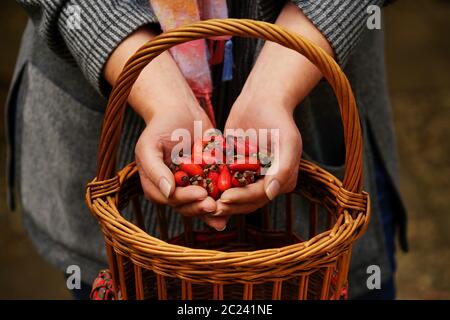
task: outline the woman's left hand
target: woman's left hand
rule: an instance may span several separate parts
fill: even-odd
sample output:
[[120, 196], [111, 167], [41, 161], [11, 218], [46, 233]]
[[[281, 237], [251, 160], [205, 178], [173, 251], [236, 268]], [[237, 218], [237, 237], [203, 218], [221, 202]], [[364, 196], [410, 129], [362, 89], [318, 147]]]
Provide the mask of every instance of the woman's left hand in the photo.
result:
[[[242, 129], [244, 132], [249, 129], [256, 129], [257, 134], [260, 129], [267, 129], [268, 135], [268, 146], [273, 148], [269, 152], [274, 157], [271, 166], [266, 175], [255, 183], [239, 188], [232, 188], [224, 192], [218, 202], [216, 216], [226, 216], [234, 214], [250, 213], [261, 207], [281, 193], [286, 193], [295, 189], [302, 148], [301, 136], [292, 115], [292, 109], [281, 105], [276, 102], [251, 100], [243, 93], [235, 103], [226, 122], [225, 133], [230, 129]], [[277, 135], [271, 136], [271, 129], [275, 129]]]
[[[279, 138], [271, 151], [275, 157], [271, 167], [264, 178], [243, 188], [232, 188], [223, 193], [217, 204], [217, 211], [215, 215], [226, 217], [233, 214], [253, 212], [265, 204], [279, 194], [292, 191], [296, 184], [302, 149], [301, 136], [293, 118], [293, 114], [296, 107], [309, 93], [315, 86], [322, 76], [319, 70], [309, 61], [297, 52], [272, 42], [266, 42], [251, 72], [239, 97], [233, 106], [226, 124], [226, 129], [278, 129]], [[287, 1], [275, 23], [307, 38], [333, 56], [333, 51], [327, 40], [322, 34], [297, 6]]]

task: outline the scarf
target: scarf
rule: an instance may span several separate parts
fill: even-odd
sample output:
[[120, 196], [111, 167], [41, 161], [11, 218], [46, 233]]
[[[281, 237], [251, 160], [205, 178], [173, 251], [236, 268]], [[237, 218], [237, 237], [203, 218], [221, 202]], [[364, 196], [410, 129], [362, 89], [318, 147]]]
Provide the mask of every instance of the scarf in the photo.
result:
[[[217, 37], [212, 37], [207, 40], [201, 39], [192, 41], [178, 45], [170, 49], [170, 52], [200, 104], [207, 114], [214, 126], [216, 125], [214, 112], [211, 101], [211, 97], [213, 89], [210, 66], [211, 65], [223, 63], [222, 81], [228, 81], [232, 79], [232, 69], [233, 65], [232, 54], [232, 43], [229, 36], [219, 36]], [[228, 13], [226, 0], [150, 0], [154, 12], [157, 17], [163, 31], [171, 30], [177, 27], [203, 20], [217, 18], [228, 18]]]

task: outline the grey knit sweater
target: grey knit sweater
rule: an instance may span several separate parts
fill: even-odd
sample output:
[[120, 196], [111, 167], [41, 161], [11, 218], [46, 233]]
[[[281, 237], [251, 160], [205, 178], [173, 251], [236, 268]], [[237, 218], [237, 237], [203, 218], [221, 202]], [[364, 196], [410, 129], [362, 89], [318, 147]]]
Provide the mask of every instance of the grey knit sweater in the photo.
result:
[[[109, 56], [121, 41], [139, 27], [157, 21], [147, 0], [105, 0], [99, 1], [77, 0], [17, 0], [28, 12], [31, 20], [24, 35], [8, 103], [8, 134], [10, 146], [10, 189], [16, 183], [26, 228], [38, 250], [46, 259], [63, 270], [70, 264], [81, 265], [83, 281], [91, 282], [97, 271], [106, 265], [102, 236], [94, 218], [89, 213], [84, 202], [84, 185], [95, 176], [95, 159], [101, 122], [109, 88], [102, 76], [102, 70]], [[294, 2], [328, 39], [334, 50], [337, 60], [349, 77], [361, 112], [365, 142], [369, 132], [373, 132], [376, 146], [366, 143], [364, 147], [365, 165], [364, 169], [365, 187], [373, 196], [372, 222], [366, 234], [355, 246], [350, 274], [351, 294], [355, 296], [365, 292], [365, 268], [372, 263], [382, 266], [382, 279], [388, 279], [391, 274], [385, 251], [376, 202], [372, 160], [373, 148], [380, 150], [382, 159], [394, 187], [398, 201], [398, 214], [404, 218], [404, 212], [398, 191], [397, 165], [392, 123], [384, 78], [383, 41], [382, 31], [366, 31], [367, 5], [382, 5], [382, 0], [318, 0], [314, 1], [296, 0]], [[304, 154], [338, 176], [343, 174], [343, 144], [339, 116], [333, 94], [322, 81], [306, 100], [296, 115], [304, 143]], [[235, 39], [235, 69], [240, 71], [230, 83], [219, 83], [217, 74], [213, 74], [215, 86], [213, 98], [219, 125], [223, 125], [232, 102], [238, 94], [253, 63], [259, 47], [254, 40]], [[274, 0], [253, 0], [247, 1], [229, 0], [230, 17], [259, 19], [274, 21], [283, 2]], [[120, 167], [133, 160], [133, 148], [144, 123], [129, 109], [126, 114], [119, 160]], [[172, 233], [179, 232], [181, 225], [179, 215], [171, 215], [169, 222]], [[273, 213], [277, 213], [284, 200], [281, 196], [271, 207]], [[144, 203], [149, 221], [154, 213], [149, 202]], [[299, 217], [295, 226], [300, 233], [306, 225]], [[74, 26], [74, 12], [80, 12], [79, 28]], [[149, 223], [149, 233], [158, 234], [154, 224]], [[274, 219], [274, 225], [283, 223]]]
[[[76, 63], [92, 86], [100, 90], [103, 84], [102, 70], [105, 63], [111, 53], [125, 37], [141, 26], [158, 22], [147, 0], [104, 0], [100, 1], [78, 0], [17, 0], [24, 7], [35, 24], [39, 34], [53, 51], [64, 59]], [[325, 36], [333, 47], [337, 61], [343, 65], [358, 42], [366, 24], [368, 5], [382, 5], [383, 0], [292, 0], [318, 28]], [[81, 29], [74, 28], [74, 7], [81, 15]], [[272, 9], [277, 6], [271, 4], [277, 1], [263, 1], [259, 3], [260, 7], [267, 6]], [[261, 12], [268, 15], [271, 13]]]

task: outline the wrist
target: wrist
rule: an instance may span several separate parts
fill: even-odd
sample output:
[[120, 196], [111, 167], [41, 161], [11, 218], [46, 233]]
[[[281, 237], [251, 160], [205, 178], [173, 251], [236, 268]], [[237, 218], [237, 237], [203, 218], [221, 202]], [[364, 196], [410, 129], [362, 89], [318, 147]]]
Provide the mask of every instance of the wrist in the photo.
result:
[[129, 96], [128, 101], [132, 107], [144, 120], [148, 124], [155, 115], [167, 115], [176, 113], [181, 114], [195, 114], [201, 108], [195, 96], [175, 63], [168, 52], [164, 52], [147, 66], [143, 70], [134, 84]]
[[285, 112], [292, 115], [297, 105], [291, 101], [288, 97], [284, 96], [282, 92], [269, 94], [265, 92], [257, 90], [253, 90], [250, 86], [246, 89], [243, 89], [241, 93], [238, 97], [233, 105], [233, 109], [241, 111], [245, 114], [253, 114], [258, 111], [262, 109], [269, 110], [274, 110], [274, 109], [278, 112]]
[[289, 113], [293, 113], [298, 103], [288, 91], [285, 90], [282, 85], [270, 84], [263, 84], [259, 81], [250, 75], [245, 84], [240, 94], [236, 100], [235, 104], [243, 108], [275, 108], [281, 111], [285, 111]]
[[143, 94], [138, 94], [130, 95], [129, 101], [133, 109], [144, 121], [147, 126], [155, 116], [159, 119], [171, 119], [180, 116], [185, 116], [188, 118], [197, 119], [201, 120], [204, 113], [203, 109], [200, 107], [196, 101], [191, 102], [182, 100], [176, 101], [163, 101], [157, 97], [151, 95]]
[[[161, 114], [177, 112], [184, 113], [190, 111], [197, 112], [196, 108], [200, 108], [194, 95], [181, 72], [169, 52], [163, 52], [143, 69], [134, 83], [128, 98], [128, 103], [144, 120], [148, 124], [156, 113]], [[156, 34], [149, 28], [141, 28], [127, 38], [117, 47], [108, 60], [104, 69], [104, 78], [113, 86], [126, 63], [135, 52], [146, 43], [155, 37]]]
[[[131, 34], [118, 45], [107, 60], [103, 70], [103, 75], [106, 81], [112, 86], [114, 86], [127, 61], [132, 57], [139, 48], [156, 36], [156, 35], [150, 27], [142, 27]], [[143, 103], [136, 93], [135, 87], [139, 86], [140, 76], [136, 81], [128, 97], [128, 101], [135, 111], [147, 122], [147, 119], [151, 118], [151, 109], [147, 106], [148, 104]], [[138, 108], [135, 106], [141, 106]]]
[[[266, 42], [258, 57], [246, 82], [239, 99], [239, 106], [263, 106], [269, 108], [277, 108], [292, 113], [300, 102], [305, 98], [316, 85], [322, 76], [316, 66], [299, 53], [272, 42]], [[303, 36], [320, 47], [330, 54], [334, 53], [324, 36], [319, 31], [293, 3], [287, 2], [275, 23]]]
[[150, 40], [154, 38], [156, 34], [151, 27], [146, 26], [141, 28], [137, 30], [126, 38], [117, 46], [108, 59], [105, 64], [103, 71], [103, 75], [106, 80], [110, 85], [114, 85], [126, 63], [133, 54], [141, 47]]

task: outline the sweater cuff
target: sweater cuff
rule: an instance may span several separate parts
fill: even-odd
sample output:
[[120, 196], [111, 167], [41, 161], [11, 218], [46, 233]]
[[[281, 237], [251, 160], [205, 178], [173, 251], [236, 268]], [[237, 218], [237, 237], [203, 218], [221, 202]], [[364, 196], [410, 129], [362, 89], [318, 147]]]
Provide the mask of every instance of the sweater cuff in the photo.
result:
[[[58, 28], [66, 46], [75, 60], [88, 81], [99, 93], [106, 96], [110, 87], [103, 76], [103, 69], [107, 60], [116, 47], [127, 37], [137, 29], [145, 25], [157, 22], [157, 18], [150, 7], [148, 0], [134, 0], [128, 1], [106, 0], [97, 1], [85, 0], [71, 0], [62, 9], [58, 21]], [[74, 18], [74, 12], [79, 13], [79, 23]]]
[[342, 0], [338, 1], [334, 0], [292, 0], [292, 2], [298, 6], [309, 20], [318, 28], [328, 41], [333, 49], [337, 61], [341, 67], [345, 65], [354, 49], [358, 43], [364, 30], [367, 28], [366, 23], [369, 16], [367, 12], [367, 7], [371, 5], [377, 5], [381, 7], [384, 1], [382, 0]]

